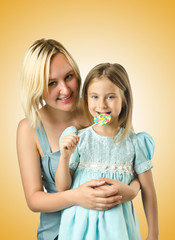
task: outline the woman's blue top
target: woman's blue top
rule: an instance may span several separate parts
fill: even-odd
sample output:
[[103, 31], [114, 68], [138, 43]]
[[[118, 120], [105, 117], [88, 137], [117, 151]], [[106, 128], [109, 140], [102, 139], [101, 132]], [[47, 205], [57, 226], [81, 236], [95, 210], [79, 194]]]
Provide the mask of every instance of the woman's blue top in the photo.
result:
[[[55, 184], [55, 174], [57, 167], [60, 155], [60, 151], [59, 151], [52, 153], [50, 147], [44, 128], [41, 122], [41, 128], [39, 128], [35, 129], [37, 134], [38, 139], [41, 147], [44, 154], [40, 161], [42, 174], [42, 181], [44, 188], [45, 191], [51, 193], [55, 193], [57, 192]], [[46, 213], [42, 212], [40, 215], [40, 224], [38, 228], [37, 237], [38, 240], [54, 240], [58, 235], [60, 222], [61, 212], [59, 211], [57, 212]]]

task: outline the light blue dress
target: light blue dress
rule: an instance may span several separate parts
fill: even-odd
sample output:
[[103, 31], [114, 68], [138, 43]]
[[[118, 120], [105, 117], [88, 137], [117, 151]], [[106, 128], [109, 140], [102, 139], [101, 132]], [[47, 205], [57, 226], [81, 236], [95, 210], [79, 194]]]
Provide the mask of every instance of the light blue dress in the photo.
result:
[[[44, 187], [47, 192], [51, 193], [55, 193], [57, 192], [55, 184], [55, 174], [57, 167], [60, 155], [60, 151], [59, 151], [52, 153], [50, 147], [45, 131], [41, 122], [41, 128], [39, 128], [35, 129], [37, 134], [38, 139], [41, 147], [44, 154], [40, 161], [42, 174], [42, 182]], [[59, 229], [61, 213], [59, 210], [58, 212], [46, 213], [41, 213], [40, 216], [40, 224], [38, 228], [37, 237], [38, 240], [52, 240], [57, 239], [59, 231]]]
[[[90, 127], [89, 130], [81, 136], [77, 147], [75, 151], [71, 156], [70, 163], [70, 168], [75, 171], [72, 187], [73, 189], [92, 179], [97, 179], [100, 177], [105, 177], [119, 180], [127, 184], [129, 184], [134, 178], [136, 174], [140, 174], [152, 168], [153, 166], [151, 161], [154, 150], [154, 142], [150, 135], [144, 132], [137, 134], [130, 132], [128, 136], [123, 141], [119, 142], [117, 141], [125, 130], [121, 128], [117, 135], [113, 138], [99, 135]], [[141, 240], [139, 224], [137, 217], [131, 201], [129, 201], [118, 205], [111, 209], [104, 211], [99, 211], [86, 209], [80, 206], [73, 206], [66, 209], [62, 212], [59, 235], [59, 240], [137, 240]], [[75, 127], [69, 127], [62, 134], [61, 138], [71, 133], [71, 132], [80, 133], [85, 130], [77, 131]]]

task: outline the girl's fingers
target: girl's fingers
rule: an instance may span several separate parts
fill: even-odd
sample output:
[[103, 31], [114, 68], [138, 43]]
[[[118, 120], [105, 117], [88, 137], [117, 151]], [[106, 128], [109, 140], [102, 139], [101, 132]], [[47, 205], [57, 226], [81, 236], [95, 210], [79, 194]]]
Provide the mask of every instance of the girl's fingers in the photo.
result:
[[71, 134], [63, 138], [63, 139], [61, 143], [62, 147], [64, 148], [68, 148], [69, 149], [73, 148], [78, 144], [79, 138], [76, 134]]
[[64, 138], [64, 141], [69, 142], [74, 142], [74, 144], [77, 144], [79, 140], [79, 137], [75, 134], [71, 134], [67, 136]]

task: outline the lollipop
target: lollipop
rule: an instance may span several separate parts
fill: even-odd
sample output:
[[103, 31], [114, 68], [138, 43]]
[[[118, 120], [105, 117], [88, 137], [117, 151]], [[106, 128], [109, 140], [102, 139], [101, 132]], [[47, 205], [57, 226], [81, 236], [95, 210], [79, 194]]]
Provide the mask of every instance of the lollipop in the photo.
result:
[[106, 124], [111, 120], [111, 116], [109, 114], [101, 113], [103, 114], [99, 114], [95, 119], [94, 117], [94, 124], [92, 125], [83, 132], [80, 134], [78, 135], [80, 136], [91, 128], [96, 125], [98, 126], [102, 126]]
[[94, 119], [94, 124], [92, 125], [102, 126], [109, 122], [111, 120], [111, 116], [107, 114], [106, 114], [102, 113], [104, 114], [100, 114], [95, 118]]

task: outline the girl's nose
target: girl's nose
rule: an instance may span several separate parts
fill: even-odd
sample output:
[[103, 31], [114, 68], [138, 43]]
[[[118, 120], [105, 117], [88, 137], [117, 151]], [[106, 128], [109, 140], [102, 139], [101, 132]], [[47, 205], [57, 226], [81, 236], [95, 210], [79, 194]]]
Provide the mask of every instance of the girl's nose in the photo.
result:
[[101, 109], [105, 109], [107, 106], [106, 101], [104, 99], [100, 99], [99, 104], [99, 108]]

